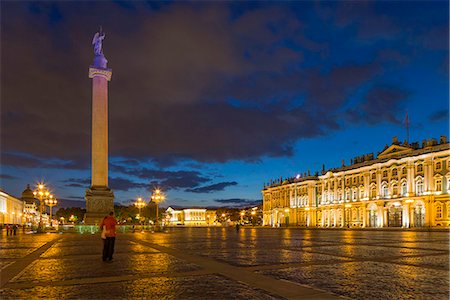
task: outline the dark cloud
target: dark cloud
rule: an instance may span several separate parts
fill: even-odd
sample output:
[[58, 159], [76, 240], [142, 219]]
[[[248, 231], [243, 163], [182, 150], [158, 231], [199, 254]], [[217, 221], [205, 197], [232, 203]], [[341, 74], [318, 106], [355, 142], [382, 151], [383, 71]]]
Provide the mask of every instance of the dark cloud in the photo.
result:
[[[114, 190], [123, 191], [127, 191], [131, 189], [142, 188], [148, 188], [148, 184], [133, 181], [126, 178], [115, 177], [111, 177], [108, 182], [109, 186]], [[86, 188], [90, 186], [92, 180], [85, 178], [86, 179], [80, 178], [71, 178], [61, 181], [67, 184], [64, 186], [71, 187], [82, 187]]]
[[125, 174], [132, 176], [138, 177], [142, 180], [149, 181], [148, 187], [152, 190], [152, 187], [162, 186], [166, 189], [195, 188], [201, 184], [212, 180], [202, 175], [199, 171], [188, 171], [184, 170], [172, 171], [156, 170], [158, 169], [140, 168], [126, 167], [112, 164], [110, 170], [114, 172]]
[[449, 109], [447, 108], [448, 109], [443, 109], [435, 112], [430, 115], [428, 119], [432, 122], [447, 121], [449, 120]]
[[355, 109], [351, 109], [346, 112], [347, 119], [351, 122], [366, 122], [370, 124], [374, 124], [383, 121], [395, 124], [400, 124], [405, 116], [405, 110], [403, 105], [410, 93], [396, 87], [390, 86], [379, 85], [371, 88], [366, 94], [362, 103]]
[[0, 174], [0, 177], [1, 179], [12, 180], [18, 179], [18, 177], [13, 176], [6, 174]]
[[246, 206], [256, 206], [262, 204], [262, 200], [245, 199], [237, 198], [232, 198], [230, 199], [215, 199], [214, 201], [221, 204], [226, 204], [226, 205], [243, 207]]
[[74, 157], [74, 160], [64, 160], [57, 158], [48, 158], [38, 157], [28, 153], [10, 153], [2, 153], [2, 164], [9, 166], [28, 168], [38, 168], [61, 169], [74, 169], [81, 170], [86, 169], [89, 167], [86, 159], [82, 158], [78, 158]]
[[206, 186], [198, 187], [199, 188], [188, 189], [184, 190], [187, 192], [196, 193], [209, 193], [213, 192], [220, 191], [224, 190], [226, 187], [231, 186], [237, 185], [239, 183], [232, 181], [234, 182], [222, 182]]

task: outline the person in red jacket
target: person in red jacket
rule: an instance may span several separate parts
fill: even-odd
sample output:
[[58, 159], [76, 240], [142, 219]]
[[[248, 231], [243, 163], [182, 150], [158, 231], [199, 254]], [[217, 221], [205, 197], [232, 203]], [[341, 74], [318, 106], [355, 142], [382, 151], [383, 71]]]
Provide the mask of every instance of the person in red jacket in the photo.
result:
[[100, 230], [105, 233], [105, 237], [103, 240], [104, 244], [103, 251], [103, 261], [112, 261], [113, 257], [115, 240], [116, 234], [116, 227], [117, 223], [114, 217], [113, 216], [114, 212], [110, 212], [108, 216], [105, 217], [102, 221], [100, 225]]

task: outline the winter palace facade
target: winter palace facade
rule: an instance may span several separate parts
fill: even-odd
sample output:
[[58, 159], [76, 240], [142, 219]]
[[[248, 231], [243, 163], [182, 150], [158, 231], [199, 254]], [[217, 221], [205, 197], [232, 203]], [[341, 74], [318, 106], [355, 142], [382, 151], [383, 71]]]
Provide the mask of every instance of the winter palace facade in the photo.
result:
[[353, 158], [350, 165], [321, 172], [314, 175], [305, 174], [284, 180], [272, 181], [262, 189], [263, 199], [263, 221], [265, 226], [294, 226], [339, 228], [384, 227], [450, 227], [450, 148], [445, 136], [441, 136], [439, 141], [435, 139], [425, 140], [421, 143], [399, 143], [397, 138], [376, 157], [371, 154]]

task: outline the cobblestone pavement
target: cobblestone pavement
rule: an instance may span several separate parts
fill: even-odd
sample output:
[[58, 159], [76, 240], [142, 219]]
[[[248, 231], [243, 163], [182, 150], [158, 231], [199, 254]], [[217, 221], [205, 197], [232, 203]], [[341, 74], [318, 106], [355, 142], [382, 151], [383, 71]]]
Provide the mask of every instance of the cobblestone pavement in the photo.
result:
[[317, 230], [256, 228], [244, 228], [237, 232], [231, 228], [173, 228], [164, 233], [131, 233], [119, 234], [116, 241], [116, 252], [112, 263], [104, 263], [101, 259], [102, 244], [99, 235], [67, 233], [61, 234], [22, 234], [10, 237], [2, 236], [0, 240], [1, 299], [23, 299], [46, 298], [71, 299], [306, 299], [449, 299], [449, 232]]

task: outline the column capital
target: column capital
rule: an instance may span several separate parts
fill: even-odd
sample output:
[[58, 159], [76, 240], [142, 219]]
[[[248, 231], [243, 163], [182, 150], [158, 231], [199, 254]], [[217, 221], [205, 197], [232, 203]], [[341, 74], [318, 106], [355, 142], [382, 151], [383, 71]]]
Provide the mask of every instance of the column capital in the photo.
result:
[[107, 69], [97, 68], [93, 66], [92, 65], [89, 69], [89, 78], [93, 78], [98, 76], [103, 77], [109, 81], [111, 80], [112, 74], [112, 69]]

